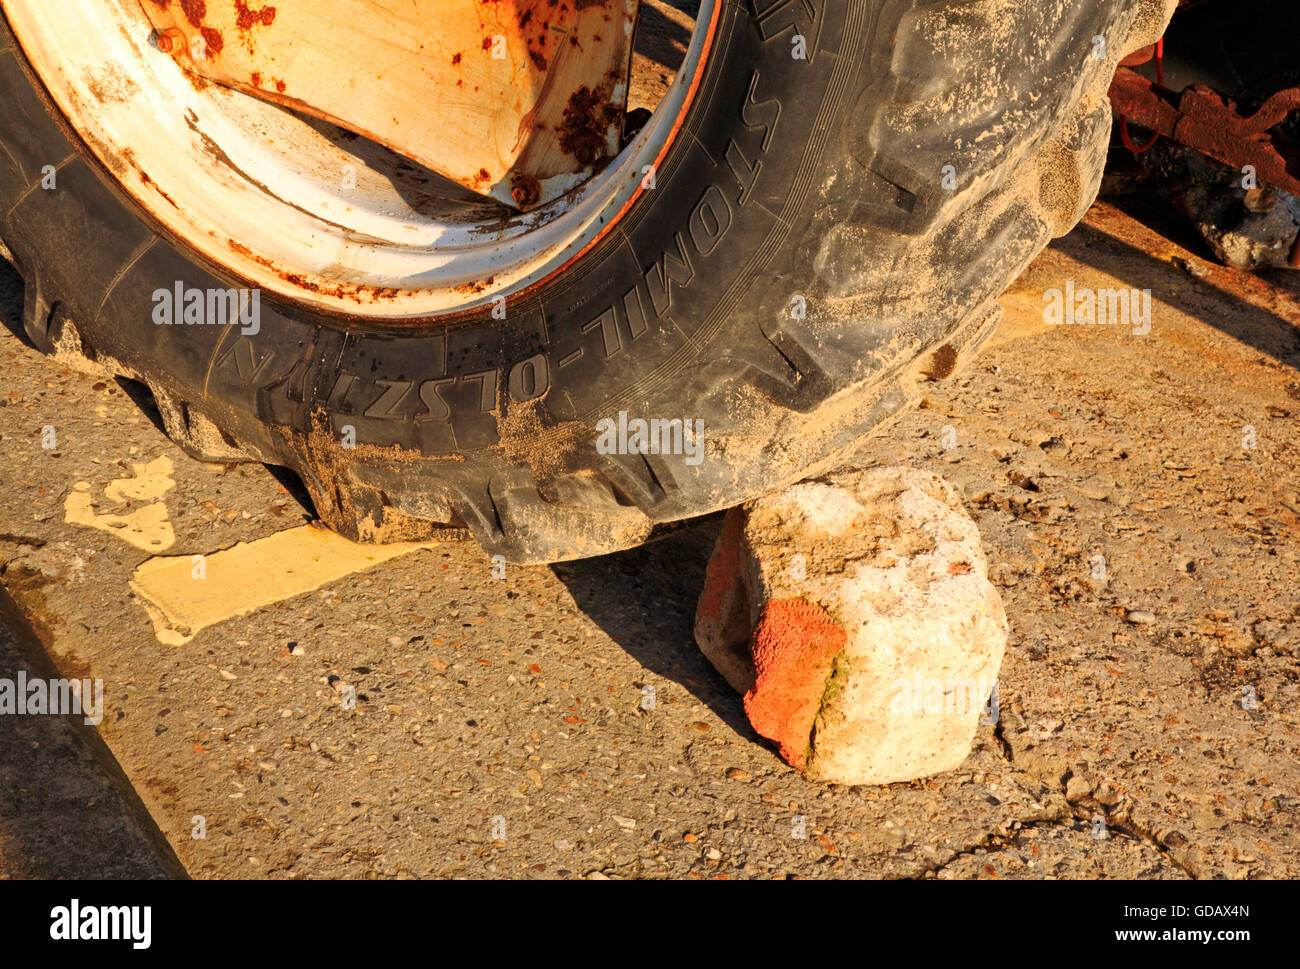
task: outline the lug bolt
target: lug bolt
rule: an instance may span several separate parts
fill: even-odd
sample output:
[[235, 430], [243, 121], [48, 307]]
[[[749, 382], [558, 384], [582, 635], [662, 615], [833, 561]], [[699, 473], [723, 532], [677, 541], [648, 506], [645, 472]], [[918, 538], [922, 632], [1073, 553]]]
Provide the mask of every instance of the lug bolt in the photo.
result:
[[185, 41], [184, 33], [179, 28], [170, 27], [160, 31], [155, 32], [155, 41], [158, 49], [165, 53], [174, 53], [178, 48], [183, 49]]

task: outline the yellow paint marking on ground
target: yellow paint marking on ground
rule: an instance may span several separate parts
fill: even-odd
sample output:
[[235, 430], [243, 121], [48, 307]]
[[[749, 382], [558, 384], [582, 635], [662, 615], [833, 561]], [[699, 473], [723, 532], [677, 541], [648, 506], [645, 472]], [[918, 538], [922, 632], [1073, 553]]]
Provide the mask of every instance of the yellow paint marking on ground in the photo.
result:
[[115, 479], [104, 488], [104, 497], [115, 504], [149, 502], [135, 507], [128, 514], [96, 513], [96, 500], [91, 496], [91, 485], [84, 481], [77, 482], [65, 501], [65, 522], [100, 529], [116, 536], [140, 549], [155, 553], [164, 551], [174, 544], [175, 537], [166, 506], [159, 499], [176, 485], [172, 479], [173, 463], [165, 456], [144, 464], [133, 464], [135, 476]]
[[174, 469], [172, 462], [168, 457], [164, 456], [145, 464], [133, 464], [135, 477], [114, 479], [105, 487], [105, 496], [114, 501], [130, 501], [135, 502], [156, 500], [177, 486], [171, 476]]
[[315, 589], [337, 579], [420, 549], [436, 547], [437, 542], [370, 545], [355, 543], [322, 528], [301, 526], [204, 556], [170, 556], [150, 558], [136, 569], [130, 584], [150, 615], [158, 640], [169, 645], [183, 645], [204, 628]]

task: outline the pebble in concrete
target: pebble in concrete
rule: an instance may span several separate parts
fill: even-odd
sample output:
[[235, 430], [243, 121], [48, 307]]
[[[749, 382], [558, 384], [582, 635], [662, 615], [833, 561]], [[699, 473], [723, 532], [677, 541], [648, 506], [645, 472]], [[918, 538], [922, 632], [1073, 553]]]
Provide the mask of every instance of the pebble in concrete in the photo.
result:
[[696, 641], [717, 670], [744, 696], [745, 711], [757, 732], [778, 743], [782, 757], [814, 779], [845, 784], [883, 784], [923, 777], [957, 767], [968, 755], [979, 721], [996, 712], [989, 699], [1005, 649], [1008, 629], [999, 596], [989, 580], [978, 531], [951, 487], [938, 476], [909, 468], [886, 467], [844, 472], [794, 486], [730, 511], [712, 555], [696, 614]]

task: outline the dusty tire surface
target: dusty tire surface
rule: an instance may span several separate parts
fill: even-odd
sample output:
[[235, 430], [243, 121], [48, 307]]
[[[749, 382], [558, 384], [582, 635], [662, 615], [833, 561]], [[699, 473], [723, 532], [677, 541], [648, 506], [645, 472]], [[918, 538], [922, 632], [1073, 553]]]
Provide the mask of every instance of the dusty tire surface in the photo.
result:
[[[357, 326], [265, 295], [257, 334], [224, 326], [155, 326], [152, 293], [178, 284], [201, 289], [241, 285], [145, 217], [58, 116], [2, 20], [0, 37], [0, 234], [26, 282], [25, 329], [38, 348], [147, 383], [173, 439], [208, 461], [255, 460], [288, 467], [301, 476], [324, 523], [350, 537], [378, 541], [416, 539], [447, 528], [468, 528], [488, 552], [521, 562], [558, 561], [637, 545], [671, 523], [737, 504], [824, 468], [915, 395], [916, 381], [950, 375], [997, 323], [996, 298], [1053, 236], [1069, 231], [1095, 197], [1111, 126], [1105, 92], [1120, 57], [1160, 35], [1174, 4], [1165, 0], [983, 0], [925, 3], [884, 0], [755, 0], [723, 4], [697, 96], [654, 181], [599, 243], [548, 283], [509, 298], [504, 321], [483, 312], [398, 327]], [[702, 421], [701, 437], [672, 454], [607, 453], [597, 425], [623, 419]], [[58, 187], [41, 187], [51, 169]]]

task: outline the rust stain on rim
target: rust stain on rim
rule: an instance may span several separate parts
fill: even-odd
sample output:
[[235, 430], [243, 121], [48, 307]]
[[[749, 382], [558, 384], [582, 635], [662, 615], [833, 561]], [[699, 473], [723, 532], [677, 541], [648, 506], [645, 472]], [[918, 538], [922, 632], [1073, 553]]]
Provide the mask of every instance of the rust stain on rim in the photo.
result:
[[[723, 5], [720, 1], [714, 5], [713, 12], [702, 46], [698, 65], [682, 105], [664, 142], [651, 164], [656, 171], [676, 141], [681, 128], [694, 103], [707, 66]], [[529, 295], [561, 274], [600, 243], [615, 227], [637, 201], [647, 190], [642, 181], [607, 224], [572, 257], [544, 278], [506, 297], [507, 305]], [[483, 308], [476, 307], [470, 310], [458, 310], [421, 319], [405, 321], [407, 325], [418, 325], [422, 323], [437, 321], [451, 322], [479, 314]]]

